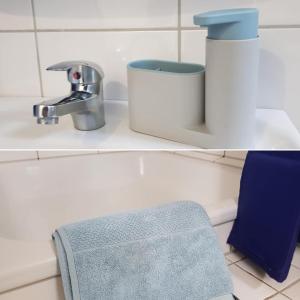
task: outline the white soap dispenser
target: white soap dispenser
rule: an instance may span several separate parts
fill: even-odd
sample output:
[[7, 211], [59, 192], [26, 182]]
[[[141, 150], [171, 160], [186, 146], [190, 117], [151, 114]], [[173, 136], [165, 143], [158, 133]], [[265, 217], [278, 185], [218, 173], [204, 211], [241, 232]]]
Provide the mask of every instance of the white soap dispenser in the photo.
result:
[[206, 64], [205, 87], [205, 120], [208, 131], [217, 138], [216, 143], [224, 148], [250, 148], [254, 146], [255, 117], [257, 84], [259, 61], [258, 15], [258, 9], [247, 8], [249, 9], [238, 9], [215, 11], [204, 13], [194, 16], [194, 24], [209, 28], [206, 43]]

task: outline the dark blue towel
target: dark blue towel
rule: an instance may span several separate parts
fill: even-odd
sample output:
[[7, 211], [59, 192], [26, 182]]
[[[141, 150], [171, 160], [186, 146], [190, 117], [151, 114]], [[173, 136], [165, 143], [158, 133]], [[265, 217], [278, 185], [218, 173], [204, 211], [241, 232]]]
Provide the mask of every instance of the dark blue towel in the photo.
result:
[[248, 153], [242, 175], [240, 189], [238, 212], [233, 228], [227, 242], [233, 246], [265, 270], [271, 277], [280, 282], [284, 281], [287, 277], [298, 239], [300, 242], [300, 152], [290, 151], [254, 151]]

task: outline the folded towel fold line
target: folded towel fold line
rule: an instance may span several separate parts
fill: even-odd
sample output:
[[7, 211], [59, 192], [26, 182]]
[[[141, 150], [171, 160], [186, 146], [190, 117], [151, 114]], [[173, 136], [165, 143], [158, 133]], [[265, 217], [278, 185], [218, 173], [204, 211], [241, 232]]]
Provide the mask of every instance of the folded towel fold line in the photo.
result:
[[[134, 243], [144, 241], [146, 240], [149, 241], [157, 239], [170, 237], [180, 235], [184, 233], [186, 234], [198, 231], [205, 231], [206, 229], [207, 228], [198, 227], [198, 228], [186, 230], [187, 231], [180, 231], [175, 233], [171, 233], [168, 235], [158, 235], [147, 238], [141, 239], [131, 240], [127, 242], [121, 242], [114, 244], [96, 247], [94, 248], [86, 249], [78, 251], [74, 250], [78, 253], [82, 253], [94, 251], [98, 249], [112, 248], [115, 247], [125, 245], [129, 245], [127, 244]], [[60, 235], [60, 239], [62, 243], [66, 243], [65, 246], [69, 248], [68, 252], [73, 252], [71, 245], [68, 243], [68, 239], [65, 232], [64, 234], [64, 228], [59, 228], [54, 234], [57, 236], [57, 234]]]

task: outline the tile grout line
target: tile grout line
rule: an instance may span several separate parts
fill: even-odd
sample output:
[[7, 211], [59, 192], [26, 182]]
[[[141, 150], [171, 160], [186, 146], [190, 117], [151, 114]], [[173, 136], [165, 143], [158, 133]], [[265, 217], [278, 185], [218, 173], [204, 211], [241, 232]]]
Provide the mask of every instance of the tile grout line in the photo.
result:
[[[291, 287], [299, 283], [300, 283], [300, 279], [298, 279], [295, 281], [291, 283], [284, 288], [277, 290], [278, 289], [271, 286], [267, 283], [261, 279], [257, 277], [256, 276], [238, 265], [237, 265], [238, 267], [251, 275], [261, 281], [275, 290], [279, 293], [282, 293]], [[283, 295], [290, 299], [287, 295]]]
[[178, 42], [177, 40], [178, 44], [178, 62], [181, 62], [182, 60], [182, 56], [181, 52], [182, 48], [182, 44], [181, 27], [181, 0], [178, 0]]
[[[261, 25], [260, 24], [259, 29], [300, 29], [300, 25]], [[208, 29], [206, 28], [199, 27], [193, 26], [184, 26], [183, 25], [182, 30], [199, 31], [205, 31]]]
[[266, 300], [270, 300], [274, 298], [276, 296], [281, 294], [278, 292], [266, 298], [263, 299]]
[[300, 270], [300, 267], [296, 265], [295, 265], [292, 263], [291, 265], [295, 268], [299, 270]]
[[122, 28], [84, 28], [60, 29], [37, 29], [37, 32], [121, 32], [150, 31], [176, 31], [178, 30], [177, 26], [171, 27], [142, 27]]
[[62, 32], [60, 33], [69, 32], [129, 32], [150, 31], [155, 31], [153, 32], [160, 31], [178, 31], [178, 26], [173, 26], [175, 27], [144, 27], [122, 28], [87, 28], [59, 29], [35, 29], [37, 30], [29, 29], [20, 30], [18, 29], [4, 30], [0, 30], [0, 33], [33, 33], [31, 32], [43, 33], [50, 32], [57, 33]]
[[33, 29], [0, 29], [0, 33], [33, 33], [36, 31]]
[[[75, 28], [67, 29], [59, 28], [61, 29], [54, 28], [36, 29], [36, 20], [35, 13], [33, 5], [34, 5], [33, 0], [32, 0], [32, 10], [34, 14], [34, 29], [12, 29], [0, 30], [0, 33], [24, 33], [55, 32], [124, 32], [147, 31], [179, 31], [179, 24], [174, 27], [144, 27], [122, 28]], [[184, 30], [197, 31], [204, 31], [208, 29], [198, 27], [188, 26], [182, 26], [181, 9], [181, 1], [183, 0], [178, 0], [178, 16], [180, 24], [180, 31]], [[261, 29], [300, 29], [300, 25], [262, 25], [258, 27]]]
[[296, 300], [291, 298], [290, 297], [285, 294], [284, 295], [281, 291], [279, 294], [285, 297], [290, 300]]
[[247, 259], [245, 257], [238, 260], [239, 261], [232, 262], [227, 256], [231, 253], [233, 252], [230, 252], [224, 255], [229, 262], [228, 266], [234, 265], [239, 262], [244, 261], [242, 260]]
[[41, 67], [39, 50], [38, 43], [38, 39], [36, 21], [36, 17], [34, 4], [34, 0], [31, 0], [31, 2], [33, 18], [34, 32], [35, 44], [37, 59], [38, 71], [39, 77], [40, 89], [41, 97], [44, 97], [44, 91], [43, 87], [42, 76]]
[[293, 24], [289, 25], [260, 25], [259, 28], [262, 29], [299, 29], [300, 27], [300, 25], [296, 24]]
[[285, 291], [290, 288], [299, 283], [300, 283], [300, 279], [297, 280], [286, 287], [279, 292], [282, 293], [282, 294], [290, 299], [286, 294], [284, 294]]
[[239, 258], [237, 261], [233, 262], [226, 256], [232, 253], [233, 253], [235, 252], [230, 252], [226, 255], [225, 255], [228, 260], [232, 262], [232, 264], [235, 264], [242, 261], [246, 259], [246, 257]]
[[279, 292], [277, 292], [277, 293], [271, 296], [264, 299], [265, 300], [271, 300], [276, 296], [281, 295], [279, 296], [283, 296], [290, 300], [294, 300], [290, 298], [283, 294]]
[[[257, 277], [253, 274], [241, 267], [236, 263], [234, 265], [239, 268], [239, 269], [243, 271], [249, 275], [262, 283], [266, 285], [276, 292], [276, 293], [280, 293], [280, 291], [279, 291], [270, 285], [259, 278]], [[271, 295], [273, 296], [276, 294]]]
[[[279, 289], [273, 287], [269, 284], [256, 276], [243, 268], [237, 264], [237, 262], [233, 264], [237, 266], [237, 267], [250, 275], [271, 288], [277, 292], [277, 294], [282, 294], [288, 298], [289, 299], [290, 299], [287, 295], [283, 294], [284, 292], [285, 291], [291, 287], [299, 283], [300, 281], [300, 279], [297, 280], [290, 284], [284, 288], [280, 290], [277, 290]], [[272, 297], [274, 296], [273, 294]]]
[[[40, 157], [39, 155], [39, 160], [49, 160], [60, 159], [74, 157], [79, 157], [90, 156], [95, 155], [93, 156], [97, 156], [100, 154], [95, 150], [94, 152], [94, 150], [89, 153], [88, 152], [84, 153], [78, 153], [74, 154], [76, 153], [68, 154], [62, 154], [60, 149], [57, 152], [61, 153], [54, 156], [44, 156]], [[65, 151], [68, 152], [69, 150]], [[46, 152], [48, 151], [47, 149]]]

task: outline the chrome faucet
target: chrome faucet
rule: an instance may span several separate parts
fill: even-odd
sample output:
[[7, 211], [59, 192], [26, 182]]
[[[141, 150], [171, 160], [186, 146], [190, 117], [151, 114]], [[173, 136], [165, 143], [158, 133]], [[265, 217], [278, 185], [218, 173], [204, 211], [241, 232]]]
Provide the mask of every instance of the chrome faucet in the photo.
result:
[[102, 70], [98, 65], [84, 61], [66, 61], [54, 65], [47, 68], [47, 70], [60, 71], [67, 71], [68, 80], [71, 84], [71, 91], [70, 95], [42, 102], [33, 106], [33, 114], [37, 119], [37, 124], [57, 124], [60, 116], [71, 114], [75, 128], [79, 130], [93, 130], [105, 126], [103, 90], [103, 80], [104, 74]]

